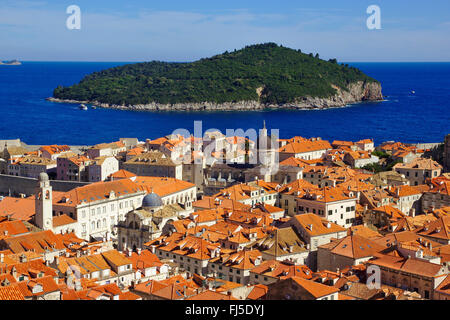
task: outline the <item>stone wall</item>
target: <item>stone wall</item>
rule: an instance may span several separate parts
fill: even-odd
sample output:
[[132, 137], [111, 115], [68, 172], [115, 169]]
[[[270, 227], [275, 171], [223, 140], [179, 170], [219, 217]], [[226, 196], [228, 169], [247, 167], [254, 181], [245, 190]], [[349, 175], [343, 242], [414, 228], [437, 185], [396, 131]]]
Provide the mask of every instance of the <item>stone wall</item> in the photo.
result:
[[444, 150], [444, 168], [445, 172], [450, 172], [450, 134], [449, 134], [445, 137]]
[[[27, 196], [35, 194], [38, 183], [38, 180], [33, 178], [24, 177], [0, 174], [0, 194], [7, 195], [11, 193], [12, 196], [17, 196], [23, 194]], [[63, 181], [51, 180], [50, 183], [54, 191], [66, 192], [80, 186], [87, 185], [87, 182]]]

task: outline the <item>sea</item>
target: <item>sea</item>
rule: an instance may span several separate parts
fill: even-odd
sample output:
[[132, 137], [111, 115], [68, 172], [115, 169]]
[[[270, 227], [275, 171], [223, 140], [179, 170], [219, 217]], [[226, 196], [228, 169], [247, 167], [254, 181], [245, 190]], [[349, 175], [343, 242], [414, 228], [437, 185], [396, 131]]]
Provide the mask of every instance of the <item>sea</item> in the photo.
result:
[[406, 143], [421, 143], [442, 142], [446, 134], [450, 134], [450, 63], [349, 63], [381, 82], [385, 100], [380, 102], [368, 102], [349, 105], [345, 107], [322, 110], [283, 110], [239, 112], [156, 112], [128, 111], [96, 108], [98, 109], [79, 110], [78, 105], [48, 102], [46, 98], [52, 96], [53, 89], [59, 85], [66, 86], [79, 82], [86, 74], [127, 63], [123, 62], [25, 62], [19, 66], [0, 66], [0, 140], [20, 138], [24, 142], [30, 145], [59, 144], [76, 145], [87, 145], [115, 141], [122, 137], [136, 137], [143, 141], [160, 137], [181, 129], [194, 133], [194, 121], [201, 121], [203, 132], [209, 129], [217, 129], [225, 134], [227, 129], [260, 129], [265, 121], [268, 129], [278, 129], [280, 138], [288, 138], [293, 136], [314, 137], [330, 140], [358, 140], [372, 137], [377, 145], [386, 141], [400, 141]]

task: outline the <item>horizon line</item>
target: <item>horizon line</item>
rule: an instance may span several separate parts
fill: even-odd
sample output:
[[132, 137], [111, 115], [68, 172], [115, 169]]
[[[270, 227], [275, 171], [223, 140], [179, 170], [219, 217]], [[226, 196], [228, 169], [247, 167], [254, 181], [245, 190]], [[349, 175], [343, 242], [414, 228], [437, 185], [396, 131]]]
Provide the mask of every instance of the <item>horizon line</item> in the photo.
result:
[[[102, 60], [21, 60], [17, 59], [18, 61], [23, 63], [26, 62], [50, 62], [73, 63], [77, 63], [81, 62], [90, 63], [142, 63], [156, 61], [171, 63], [191, 63], [199, 60], [185, 61], [166, 61], [154, 59], [152, 60], [136, 60], [124, 61]], [[338, 61], [338, 63], [450, 63], [450, 60], [434, 61], [425, 60], [421, 61], [422, 60], [406, 61], [371, 61], [359, 60], [357, 61]], [[1, 61], [11, 61], [9, 60], [0, 60]], [[323, 59], [321, 60], [328, 61]]]

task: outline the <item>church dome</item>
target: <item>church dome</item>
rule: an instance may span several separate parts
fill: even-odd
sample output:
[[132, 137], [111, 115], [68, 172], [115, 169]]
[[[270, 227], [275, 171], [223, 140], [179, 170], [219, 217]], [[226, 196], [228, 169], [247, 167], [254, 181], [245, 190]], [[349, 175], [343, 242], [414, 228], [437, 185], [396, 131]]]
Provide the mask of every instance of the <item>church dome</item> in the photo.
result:
[[160, 196], [153, 192], [148, 194], [143, 198], [142, 207], [145, 208], [154, 208], [163, 206], [163, 203]]

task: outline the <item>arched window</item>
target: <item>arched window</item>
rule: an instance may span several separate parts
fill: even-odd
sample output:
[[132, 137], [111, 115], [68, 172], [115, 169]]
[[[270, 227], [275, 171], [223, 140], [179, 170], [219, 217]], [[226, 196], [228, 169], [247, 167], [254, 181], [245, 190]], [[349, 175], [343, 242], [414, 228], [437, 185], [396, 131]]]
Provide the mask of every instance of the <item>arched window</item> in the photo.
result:
[[95, 230], [95, 223], [93, 220], [91, 223], [91, 230]]
[[100, 229], [101, 227], [101, 222], [99, 219], [97, 222], [97, 229]]

